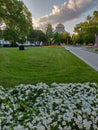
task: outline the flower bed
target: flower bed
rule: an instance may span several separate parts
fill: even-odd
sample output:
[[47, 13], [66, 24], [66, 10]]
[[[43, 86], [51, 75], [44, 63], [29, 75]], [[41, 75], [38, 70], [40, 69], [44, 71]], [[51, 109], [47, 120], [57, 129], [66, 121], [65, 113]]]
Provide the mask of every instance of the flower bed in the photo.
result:
[[86, 46], [87, 49], [96, 48], [98, 48], [98, 46]]
[[98, 130], [98, 85], [95, 83], [87, 83], [81, 84], [79, 83], [75, 84], [69, 83], [71, 84], [60, 84], [54, 83], [49, 86], [43, 83], [40, 83], [36, 85], [24, 85], [22, 84], [12, 89], [8, 90], [4, 89], [1, 85], [0, 90], [0, 98], [1, 106], [0, 110], [1, 128], [3, 130]]
[[41, 46], [44, 48], [63, 48], [63, 46], [52, 45], [50, 46]]
[[86, 46], [86, 49], [91, 52], [96, 53], [98, 53], [98, 46]]

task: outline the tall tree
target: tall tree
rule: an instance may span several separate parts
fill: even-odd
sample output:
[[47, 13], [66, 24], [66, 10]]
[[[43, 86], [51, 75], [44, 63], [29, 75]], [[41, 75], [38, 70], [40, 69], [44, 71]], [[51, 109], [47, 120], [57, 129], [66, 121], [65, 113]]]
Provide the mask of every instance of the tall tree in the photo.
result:
[[14, 0], [0, 0], [0, 23], [3, 23], [1, 22], [5, 23], [6, 27], [4, 32], [4, 36], [5, 40], [9, 40], [14, 45], [16, 41], [22, 43], [26, 40], [27, 35], [28, 35], [30, 30], [32, 27], [32, 21], [31, 14], [28, 10], [27, 8], [22, 1]]
[[93, 16], [87, 16], [87, 18], [85, 22], [80, 23], [76, 25], [74, 29], [75, 33], [77, 33], [78, 37], [78, 41], [82, 42], [83, 44], [83, 42], [88, 44], [89, 43], [93, 43], [94, 45], [95, 39], [95, 34], [98, 34], [98, 11], [94, 11], [93, 14]]
[[52, 43], [53, 35], [53, 29], [51, 24], [49, 22], [46, 26], [46, 34], [48, 39], [48, 43], [51, 44], [52, 44], [51, 41]]
[[66, 32], [65, 33], [61, 33], [60, 35], [60, 39], [61, 43], [63, 43], [70, 44], [71, 42], [71, 38], [70, 33]]
[[54, 44], [59, 45], [60, 45], [61, 41], [60, 40], [60, 34], [56, 32], [54, 35], [54, 39], [53, 37], [54, 41]]

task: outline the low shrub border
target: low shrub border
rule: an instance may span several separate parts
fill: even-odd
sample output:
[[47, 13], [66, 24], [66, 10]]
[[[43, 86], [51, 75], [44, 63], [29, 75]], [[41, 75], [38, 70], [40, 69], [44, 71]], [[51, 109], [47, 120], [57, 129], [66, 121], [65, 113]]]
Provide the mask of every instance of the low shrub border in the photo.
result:
[[47, 84], [43, 83], [39, 83], [35, 85], [26, 85], [22, 84], [11, 89], [9, 90], [3, 88], [5, 87], [0, 86], [0, 99], [1, 105], [0, 109], [1, 129], [4, 130], [98, 130], [98, 84], [94, 83], [88, 83], [80, 84], [82, 83], [77, 83], [71, 84], [73, 83], [66, 84], [62, 83], [60, 84], [54, 83], [49, 86]]

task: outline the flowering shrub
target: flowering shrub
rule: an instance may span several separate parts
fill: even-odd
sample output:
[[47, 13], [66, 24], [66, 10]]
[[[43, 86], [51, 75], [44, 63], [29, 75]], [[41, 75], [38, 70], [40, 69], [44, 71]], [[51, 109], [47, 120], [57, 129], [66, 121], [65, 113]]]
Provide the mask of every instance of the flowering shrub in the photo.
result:
[[98, 85], [95, 83], [86, 83], [82, 84], [78, 83], [60, 84], [54, 83], [49, 86], [43, 83], [40, 83], [36, 85], [24, 85], [22, 84], [16, 87], [9, 90], [4, 89], [1, 85], [0, 88], [0, 109], [1, 129], [4, 130], [98, 130]]

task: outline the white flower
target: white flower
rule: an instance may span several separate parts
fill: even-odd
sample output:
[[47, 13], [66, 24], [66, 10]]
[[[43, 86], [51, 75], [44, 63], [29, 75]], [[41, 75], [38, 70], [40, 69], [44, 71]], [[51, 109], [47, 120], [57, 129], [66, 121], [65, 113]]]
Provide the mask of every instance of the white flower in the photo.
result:
[[45, 130], [45, 127], [43, 126], [37, 126], [37, 130]]
[[5, 109], [5, 105], [3, 103], [1, 106], [1, 109]]
[[94, 124], [93, 126], [94, 130], [98, 130], [98, 126]]
[[61, 115], [58, 115], [58, 121], [61, 121], [62, 117]]
[[98, 120], [98, 115], [95, 119], [95, 123], [97, 124]]
[[92, 122], [91, 121], [87, 121], [87, 119], [85, 119], [84, 121], [83, 119], [83, 124], [86, 129], [86, 130], [90, 130], [90, 129]]
[[[5, 126], [4, 125], [3, 130], [9, 130], [10, 129], [9, 126]], [[1, 130], [1, 129], [0, 128], [0, 130]]]
[[47, 121], [46, 119], [47, 124], [50, 124], [52, 121], [51, 117], [50, 119], [49, 117]]
[[63, 116], [63, 120], [66, 121], [67, 119], [67, 117], [65, 113]]
[[60, 129], [58, 130], [63, 130], [63, 128], [61, 126], [60, 124], [58, 128]]
[[29, 123], [27, 123], [28, 126], [31, 130], [33, 127], [33, 123], [32, 125], [29, 121]]
[[8, 121], [9, 123], [12, 118], [12, 116], [10, 115], [8, 116], [7, 117], [7, 123]]
[[57, 121], [55, 122], [54, 122], [51, 124], [55, 127], [57, 125]]
[[62, 125], [65, 126], [66, 126], [66, 122], [64, 121], [62, 121]]
[[[91, 89], [90, 84], [91, 83], [79, 84], [81, 83], [75, 84], [77, 83], [63, 84], [65, 83], [59, 84], [55, 83], [50, 86], [47, 85], [42, 83], [40, 83], [35, 86], [31, 85], [20, 85], [7, 91], [7, 93], [3, 87], [0, 93], [0, 97], [3, 101], [1, 104], [1, 109], [0, 114], [2, 114], [1, 119], [5, 121], [5, 123], [9, 123], [9, 127], [5, 126], [2, 128], [10, 130], [11, 126], [14, 128], [12, 129], [17, 130], [26, 130], [30, 129], [43, 130], [46, 128], [49, 130], [51, 130], [51, 125], [53, 128], [58, 127], [57, 129], [62, 130], [76, 130], [72, 128], [72, 123], [74, 126], [77, 125], [79, 129], [83, 129], [85, 127], [86, 130], [90, 130], [91, 125], [95, 130], [97, 130], [98, 116], [98, 98], [97, 100], [98, 94], [98, 86], [96, 83]], [[27, 128], [16, 123], [22, 119], [24, 123]], [[23, 105], [21, 104], [25, 104], [26, 108], [25, 107], [25, 111], [17, 110]], [[17, 124], [17, 126], [12, 126], [14, 124]], [[39, 95], [38, 92], [42, 92]], [[33, 94], [29, 96], [29, 93]], [[12, 92], [16, 92], [15, 94]], [[70, 127], [69, 125], [68, 123], [70, 123]], [[29, 118], [24, 118], [27, 117]], [[74, 124], [73, 122], [74, 119]]]
[[80, 122], [79, 121], [75, 116], [74, 119], [74, 120], [77, 125], [79, 125]]
[[67, 111], [67, 117], [68, 115], [71, 120], [73, 117], [73, 112]]
[[17, 126], [16, 127], [15, 125], [14, 130], [25, 130], [23, 126], [19, 125]]
[[[70, 126], [64, 127], [64, 130], [71, 130], [71, 127]], [[65, 129], [66, 128], [66, 129]]]
[[63, 101], [61, 99], [55, 99], [55, 103], [59, 104]]
[[82, 122], [82, 116], [80, 115], [78, 115], [78, 121], [81, 122]]
[[92, 115], [96, 117], [97, 115], [98, 114], [94, 111], [92, 111]]
[[78, 126], [80, 130], [81, 129], [83, 128], [83, 124], [79, 124]]

